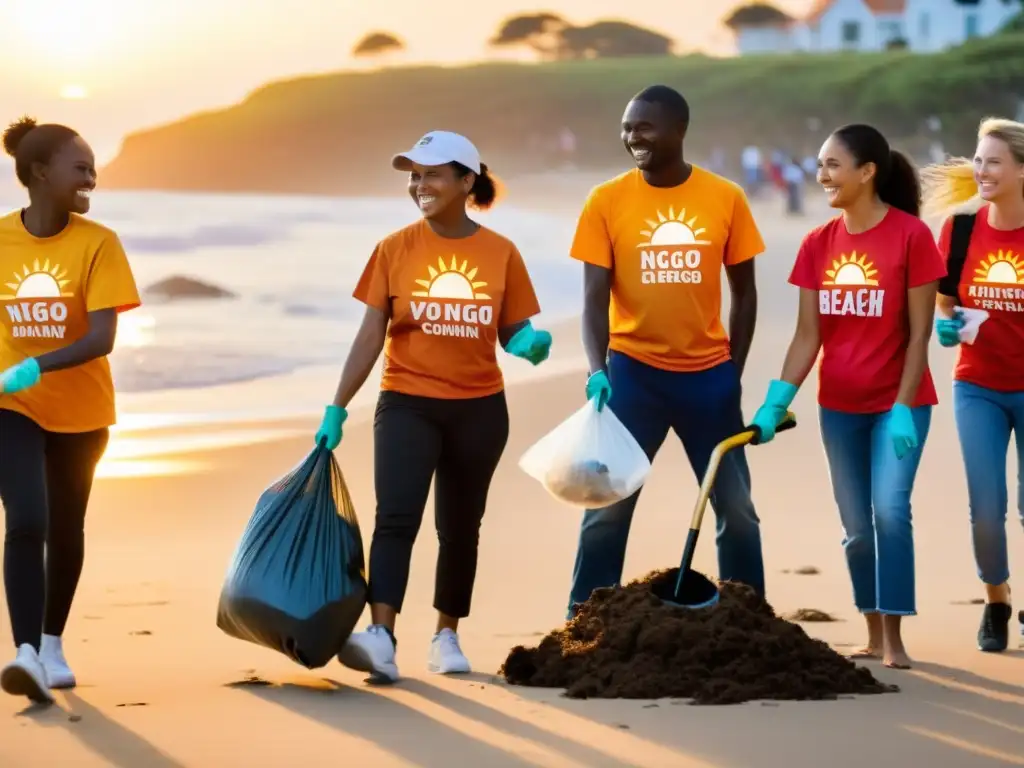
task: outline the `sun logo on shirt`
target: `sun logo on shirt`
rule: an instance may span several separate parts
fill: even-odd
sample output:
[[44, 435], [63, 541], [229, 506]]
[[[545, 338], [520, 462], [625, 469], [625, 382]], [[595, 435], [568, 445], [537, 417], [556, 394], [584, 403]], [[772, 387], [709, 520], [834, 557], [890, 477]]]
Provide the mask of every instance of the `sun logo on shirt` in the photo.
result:
[[685, 208], [676, 214], [671, 206], [667, 216], [661, 212], [657, 211], [657, 220], [644, 220], [648, 228], [639, 233], [648, 240], [638, 245], [639, 248], [663, 246], [699, 245], [707, 245], [710, 241], [697, 239], [706, 232], [704, 228], [696, 227], [696, 217], [691, 217], [687, 222]]
[[865, 286], [878, 286], [878, 280], [876, 279], [877, 271], [864, 254], [859, 256], [855, 251], [849, 256], [843, 254], [837, 259], [833, 260], [831, 268], [826, 270], [823, 285], [838, 286], [854, 285]]
[[1010, 284], [1019, 284], [1024, 283], [1024, 258], [1018, 257], [1011, 251], [1005, 252], [1000, 250], [996, 253], [990, 253], [987, 258], [982, 260], [975, 272], [974, 282], [985, 283]]
[[12, 294], [0, 295], [0, 299], [13, 300], [29, 298], [38, 299], [70, 297], [75, 294], [63, 290], [69, 282], [66, 278], [67, 272], [55, 264], [51, 265], [48, 259], [41, 265], [37, 259], [31, 266], [23, 266], [21, 271], [15, 271], [13, 282], [4, 283]]
[[428, 264], [428, 278], [414, 281], [425, 290], [413, 291], [412, 296], [439, 299], [474, 300], [490, 300], [490, 296], [477, 290], [488, 286], [487, 282], [474, 280], [479, 270], [475, 267], [467, 270], [468, 264], [464, 259], [459, 267], [457, 257], [453, 255], [450, 264], [446, 265], [442, 258], [438, 257], [437, 268]]

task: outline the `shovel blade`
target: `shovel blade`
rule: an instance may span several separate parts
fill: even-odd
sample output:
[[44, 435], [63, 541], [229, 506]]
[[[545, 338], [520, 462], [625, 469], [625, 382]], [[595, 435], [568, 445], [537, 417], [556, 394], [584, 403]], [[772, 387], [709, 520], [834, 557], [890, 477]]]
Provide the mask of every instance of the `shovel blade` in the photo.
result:
[[717, 585], [704, 575], [691, 569], [686, 571], [681, 582], [677, 587], [678, 569], [674, 569], [653, 587], [653, 593], [665, 603], [679, 607], [693, 609], [711, 607], [719, 602], [719, 591]]

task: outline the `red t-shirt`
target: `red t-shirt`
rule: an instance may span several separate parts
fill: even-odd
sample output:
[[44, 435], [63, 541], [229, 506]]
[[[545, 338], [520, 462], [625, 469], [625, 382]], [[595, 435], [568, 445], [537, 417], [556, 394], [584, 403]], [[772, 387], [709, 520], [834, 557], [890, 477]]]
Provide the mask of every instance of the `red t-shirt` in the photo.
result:
[[[988, 222], [988, 206], [984, 206], [977, 215], [959, 286], [959, 304], [964, 307], [984, 309], [989, 312], [989, 318], [981, 325], [975, 344], [961, 344], [953, 378], [998, 391], [1015, 392], [1024, 390], [1024, 268], [1024, 228], [1012, 230], [995, 230]], [[952, 219], [944, 223], [939, 240], [939, 251], [948, 259]]]
[[[920, 219], [892, 207], [881, 222], [869, 231], [850, 235], [841, 216], [808, 233], [801, 246], [789, 280], [792, 285], [818, 292], [822, 352], [819, 368], [819, 404], [826, 409], [855, 413], [882, 413], [894, 406], [904, 365], [909, 332], [907, 290], [936, 281], [945, 275], [945, 265], [928, 228]], [[938, 401], [930, 371], [926, 367], [913, 406], [935, 405]]]

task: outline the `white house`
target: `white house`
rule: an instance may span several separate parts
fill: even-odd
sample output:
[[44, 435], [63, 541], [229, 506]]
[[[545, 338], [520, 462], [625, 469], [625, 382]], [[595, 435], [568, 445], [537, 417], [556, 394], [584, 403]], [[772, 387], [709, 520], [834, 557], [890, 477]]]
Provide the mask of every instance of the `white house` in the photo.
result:
[[757, 3], [735, 12], [726, 23], [735, 32], [739, 54], [805, 52], [853, 51], [877, 51], [896, 46], [904, 46], [916, 52], [934, 52], [960, 44], [971, 38], [993, 34], [1022, 9], [1021, 0], [817, 0], [809, 13], [802, 19], [795, 19], [764, 4]]

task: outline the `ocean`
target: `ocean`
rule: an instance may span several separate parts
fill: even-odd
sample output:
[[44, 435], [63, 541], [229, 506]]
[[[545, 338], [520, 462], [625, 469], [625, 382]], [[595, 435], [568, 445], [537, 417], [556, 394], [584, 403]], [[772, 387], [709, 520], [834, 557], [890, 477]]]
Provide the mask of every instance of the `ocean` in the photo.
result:
[[[121, 316], [117, 344], [110, 360], [122, 403], [158, 402], [157, 394], [174, 392], [171, 399], [188, 403], [187, 391], [286, 376], [299, 382], [304, 371], [334, 371], [325, 381], [337, 377], [364, 310], [350, 294], [377, 240], [416, 219], [418, 212], [407, 198], [359, 199], [315, 197], [106, 192], [96, 191], [90, 216], [119, 232], [143, 295], [143, 306]], [[581, 269], [567, 257], [574, 222], [554, 215], [501, 206], [479, 216], [480, 222], [515, 240], [531, 273], [544, 312], [534, 322], [549, 325], [581, 312]], [[166, 303], [146, 299], [145, 288], [171, 275], [199, 279], [233, 292], [237, 298], [182, 300]], [[312, 394], [295, 396], [292, 409], [281, 407], [281, 392], [267, 386], [247, 404], [250, 411], [305, 412]], [[24, 204], [19, 190], [0, 190], [0, 203], [8, 211]], [[334, 387], [317, 394], [316, 403], [328, 401]], [[232, 411], [231, 402], [214, 410]], [[365, 389], [374, 389], [372, 377]]]

